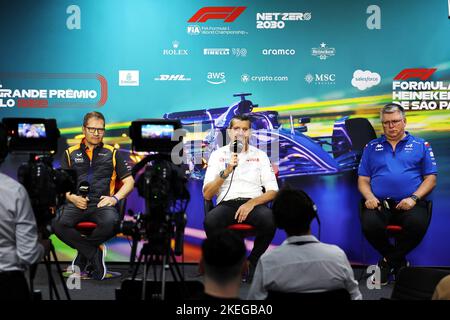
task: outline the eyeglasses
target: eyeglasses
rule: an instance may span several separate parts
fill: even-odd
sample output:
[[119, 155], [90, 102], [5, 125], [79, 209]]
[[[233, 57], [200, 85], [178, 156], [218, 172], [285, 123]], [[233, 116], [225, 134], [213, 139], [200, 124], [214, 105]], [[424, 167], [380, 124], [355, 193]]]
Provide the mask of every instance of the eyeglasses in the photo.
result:
[[382, 121], [383, 126], [388, 127], [392, 124], [393, 126], [397, 126], [399, 123], [403, 122], [403, 119], [398, 119], [396, 120], [386, 121]]
[[95, 133], [97, 130], [98, 134], [104, 134], [105, 130], [105, 128], [101, 128], [89, 127], [85, 127], [89, 133]]

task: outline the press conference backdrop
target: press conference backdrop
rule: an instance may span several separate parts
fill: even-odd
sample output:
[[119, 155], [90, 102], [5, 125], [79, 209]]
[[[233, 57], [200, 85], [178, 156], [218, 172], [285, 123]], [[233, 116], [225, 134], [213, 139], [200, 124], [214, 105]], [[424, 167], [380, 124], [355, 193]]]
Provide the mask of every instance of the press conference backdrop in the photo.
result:
[[[95, 109], [106, 115], [108, 132], [104, 142], [114, 145], [130, 156], [130, 162], [138, 161], [136, 155], [130, 154], [129, 122], [139, 118], [161, 118], [168, 113], [206, 122], [206, 110], [220, 108], [215, 118], [239, 101], [234, 93], [252, 93], [247, 98], [257, 105], [251, 112], [268, 116], [278, 111], [275, 121], [298, 137], [304, 135], [322, 141], [332, 135], [335, 123], [344, 117], [369, 119], [379, 135], [382, 131], [378, 117], [379, 108], [392, 100], [409, 104], [407, 129], [432, 144], [438, 164], [438, 184], [432, 196], [434, 203], [432, 220], [425, 238], [408, 258], [416, 265], [450, 265], [450, 242], [447, 237], [450, 226], [450, 158], [448, 136], [450, 129], [449, 91], [450, 65], [450, 26], [448, 2], [443, 0], [415, 1], [336, 1], [328, 0], [306, 1], [185, 1], [179, 0], [87, 1], [2, 1], [0, 12], [1, 48], [0, 71], [0, 117], [35, 117], [56, 118], [63, 137], [54, 163], [57, 167], [63, 148], [80, 142], [82, 115]], [[319, 208], [322, 241], [341, 246], [353, 263], [374, 263], [379, 257], [362, 236], [358, 213], [359, 196], [356, 169], [336, 170], [325, 164], [314, 173], [303, 172], [301, 163], [280, 167], [280, 184], [289, 183], [310, 193]], [[202, 175], [193, 171], [188, 186], [191, 193], [186, 232], [186, 261], [198, 261], [198, 247], [204, 237], [203, 224]], [[128, 259], [130, 248], [128, 241], [121, 235], [110, 241], [109, 260], [124, 261]], [[11, 154], [4, 166], [3, 170], [15, 178], [18, 165], [27, 158]], [[333, 154], [316, 152], [303, 164], [313, 166], [334, 161]], [[54, 238], [61, 259], [70, 260], [75, 252]], [[143, 201], [134, 191], [129, 200], [129, 207], [137, 211], [143, 210]], [[205, 140], [205, 132], [190, 132], [187, 140]], [[306, 132], [301, 132], [300, 117], [310, 117]], [[279, 245], [286, 236], [278, 230], [272, 245]], [[439, 87], [423, 88], [411, 87], [412, 83], [427, 83]], [[270, 121], [261, 126], [272, 131]], [[315, 144], [316, 148], [326, 149], [326, 145]], [[417, 96], [406, 96], [412, 92], [420, 92]], [[314, 223], [313, 232], [317, 235], [318, 227]], [[296, 144], [284, 146], [289, 150]]]

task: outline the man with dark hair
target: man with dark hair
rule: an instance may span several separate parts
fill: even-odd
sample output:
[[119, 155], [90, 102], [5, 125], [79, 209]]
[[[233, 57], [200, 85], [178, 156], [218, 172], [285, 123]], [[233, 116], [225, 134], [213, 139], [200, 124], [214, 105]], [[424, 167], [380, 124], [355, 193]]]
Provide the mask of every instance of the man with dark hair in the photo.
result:
[[357, 283], [354, 278], [353, 271], [344, 252], [338, 246], [321, 243], [311, 234], [310, 225], [317, 214], [317, 209], [313, 201], [305, 192], [291, 189], [284, 189], [279, 192], [274, 201], [272, 209], [277, 228], [284, 229], [288, 238], [278, 247], [262, 255], [256, 269], [253, 281], [248, 294], [248, 300], [262, 300], [268, 297], [268, 291], [305, 293], [330, 291], [340, 289], [347, 289], [352, 299], [362, 299]]
[[[72, 272], [76, 271], [75, 266], [79, 268], [80, 272], [84, 272], [89, 264], [93, 267], [91, 277], [100, 281], [106, 276], [106, 268], [104, 262], [106, 251], [105, 247], [101, 245], [115, 235], [117, 223], [119, 222], [119, 215], [115, 206], [131, 192], [134, 186], [134, 180], [131, 174], [131, 168], [115, 148], [102, 143], [105, 131], [105, 118], [100, 112], [90, 112], [84, 116], [82, 131], [85, 136], [80, 143], [69, 148], [64, 152], [61, 162], [61, 169], [75, 169], [78, 177], [78, 185], [89, 185], [89, 193], [86, 198], [81, 195], [66, 193], [68, 204], [63, 207], [54, 225], [55, 233], [60, 239], [73, 248], [77, 249], [77, 254], [72, 264]], [[81, 221], [92, 221], [98, 225], [88, 237], [84, 237], [74, 228]], [[119, 180], [122, 185], [116, 193], [116, 184]]]
[[[437, 167], [434, 154], [429, 143], [422, 139], [411, 135], [405, 130], [406, 120], [404, 109], [399, 105], [390, 103], [380, 110], [380, 119], [383, 125], [384, 135], [368, 143], [364, 150], [358, 173], [358, 187], [365, 200], [364, 207], [361, 213], [361, 222], [364, 234], [369, 242], [382, 256], [378, 264], [380, 271], [380, 279], [371, 278], [373, 282], [383, 285], [388, 283], [390, 274], [396, 274], [400, 268], [407, 265], [406, 255], [420, 243], [424, 236], [428, 227], [429, 219], [425, 197], [432, 191], [436, 184]], [[402, 225], [402, 233], [397, 239], [395, 247], [390, 243], [386, 228], [388, 224]], [[380, 204], [384, 201], [389, 202], [395, 202], [388, 211]]]
[[201, 264], [204, 270], [204, 287], [205, 287], [203, 299], [239, 299], [239, 292], [242, 273], [245, 263], [246, 250], [243, 239], [233, 232], [229, 230], [222, 230], [205, 239], [202, 244], [202, 255]]
[[[0, 301], [5, 300], [29, 300], [31, 296], [29, 291], [24, 272], [29, 265], [39, 262], [44, 254], [44, 248], [39, 242], [36, 222], [29, 197], [26, 190], [23, 186], [6, 175], [0, 173], [0, 285]], [[0, 121], [0, 166], [7, 155], [7, 142], [6, 131]]]
[[[204, 226], [208, 238], [214, 233], [236, 223], [248, 223], [256, 228], [256, 236], [253, 249], [248, 259], [250, 265], [248, 281], [251, 279], [259, 257], [264, 253], [270, 244], [275, 233], [275, 228], [271, 211], [265, 204], [271, 201], [275, 196], [278, 190], [278, 186], [274, 172], [267, 154], [261, 150], [249, 145], [249, 141], [251, 134], [251, 120], [245, 116], [234, 116], [230, 122], [228, 133], [231, 139], [231, 143], [213, 152], [209, 158], [208, 165], [204, 180], [203, 193], [205, 199], [210, 200], [217, 195], [217, 206], [205, 215]], [[239, 142], [242, 147], [242, 151], [233, 149]]]

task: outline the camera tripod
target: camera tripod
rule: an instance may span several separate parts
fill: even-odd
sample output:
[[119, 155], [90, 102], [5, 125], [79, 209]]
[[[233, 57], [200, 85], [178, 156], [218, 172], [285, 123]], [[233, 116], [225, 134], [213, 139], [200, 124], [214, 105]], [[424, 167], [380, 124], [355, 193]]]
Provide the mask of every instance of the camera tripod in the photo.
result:
[[[171, 248], [170, 243], [171, 238], [169, 236], [165, 236], [161, 241], [156, 241], [153, 244], [151, 241], [144, 244], [140, 252], [138, 260], [133, 272], [132, 277], [133, 282], [136, 278], [141, 263], [144, 267], [141, 294], [141, 299], [145, 300], [146, 296], [148, 272], [153, 268], [153, 276], [154, 282], [158, 281], [157, 269], [160, 265], [160, 276], [161, 286], [160, 299], [165, 300], [166, 296], [167, 268], [170, 271], [174, 281], [180, 284], [184, 295], [187, 295], [187, 289], [184, 282], [184, 277], [181, 272], [177, 261], [176, 260], [174, 250]], [[130, 264], [130, 272], [132, 269], [134, 264]]]
[[[50, 300], [54, 300], [54, 294], [57, 300], [61, 300], [61, 298], [57, 288], [55, 280], [52, 273], [51, 266], [51, 258], [55, 262], [58, 274], [67, 300], [71, 300], [71, 298], [67, 286], [66, 281], [63, 276], [62, 270], [58, 261], [54, 245], [50, 239], [46, 236], [46, 240], [48, 240], [50, 245], [50, 250], [45, 253], [43, 260], [46, 269], [48, 281], [48, 285]], [[34, 300], [34, 279], [37, 271], [38, 263], [35, 264], [30, 267], [30, 289], [32, 296], [32, 300]]]

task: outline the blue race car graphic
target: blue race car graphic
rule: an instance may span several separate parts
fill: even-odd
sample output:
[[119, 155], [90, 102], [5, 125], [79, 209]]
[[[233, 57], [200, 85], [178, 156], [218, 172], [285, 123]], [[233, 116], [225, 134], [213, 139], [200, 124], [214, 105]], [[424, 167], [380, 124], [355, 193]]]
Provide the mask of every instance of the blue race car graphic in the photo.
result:
[[[358, 167], [364, 145], [376, 136], [373, 128], [368, 120], [363, 118], [355, 118], [351, 119], [347, 116], [335, 121], [332, 136], [313, 138], [304, 134], [307, 130], [306, 124], [310, 122], [310, 118], [304, 117], [295, 119], [290, 116], [290, 129], [283, 128], [278, 121], [278, 111], [258, 111], [257, 106], [245, 97], [251, 94], [234, 94], [241, 100], [228, 107], [169, 113], [164, 115], [164, 119], [179, 119], [185, 128], [189, 132], [185, 141], [185, 153], [191, 174], [191, 178], [198, 179], [203, 179], [209, 156], [212, 152], [225, 144], [226, 130], [232, 117], [236, 115], [246, 115], [252, 119], [252, 131], [251, 144], [267, 152], [276, 173], [279, 178], [304, 175], [333, 174], [356, 169]], [[295, 126], [294, 121], [300, 124]]]

